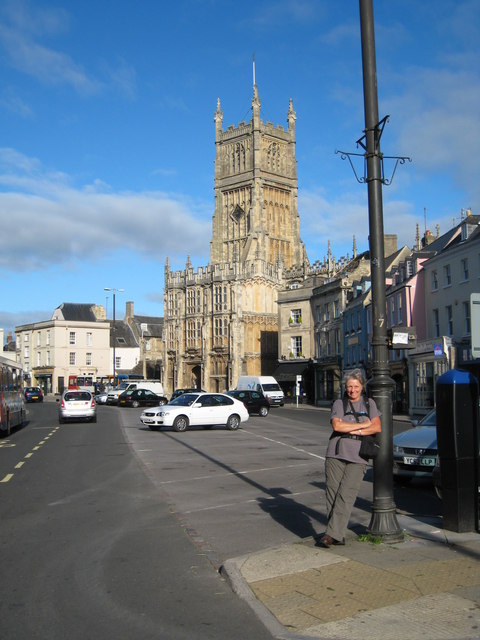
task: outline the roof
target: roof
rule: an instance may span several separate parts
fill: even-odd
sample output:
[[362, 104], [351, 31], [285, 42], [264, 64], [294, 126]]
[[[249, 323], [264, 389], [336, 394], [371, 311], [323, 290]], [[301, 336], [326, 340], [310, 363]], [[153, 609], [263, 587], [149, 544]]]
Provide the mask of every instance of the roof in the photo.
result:
[[115, 328], [110, 331], [110, 346], [117, 348], [138, 348], [138, 344], [136, 340], [130, 327], [122, 320], [115, 321]]
[[137, 334], [140, 336], [142, 335], [142, 330], [141, 325], [143, 324], [147, 325], [147, 329], [143, 331], [143, 336], [147, 338], [149, 337], [152, 338], [156, 337], [161, 338], [163, 335], [164, 318], [151, 316], [134, 315], [131, 320], [135, 326]]
[[52, 320], [80, 321], [93, 322], [97, 322], [97, 318], [93, 311], [94, 303], [87, 304], [81, 303], [63, 303], [53, 311]]

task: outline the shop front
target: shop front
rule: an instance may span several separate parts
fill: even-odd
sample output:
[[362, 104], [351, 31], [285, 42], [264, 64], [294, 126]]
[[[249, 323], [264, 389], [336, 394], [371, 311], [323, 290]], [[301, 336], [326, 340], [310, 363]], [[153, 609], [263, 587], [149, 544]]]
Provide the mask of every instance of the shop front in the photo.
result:
[[436, 383], [438, 378], [455, 364], [455, 353], [451, 338], [446, 336], [418, 342], [416, 348], [409, 351], [408, 356], [409, 388], [409, 416], [414, 417], [424, 415], [435, 406]]

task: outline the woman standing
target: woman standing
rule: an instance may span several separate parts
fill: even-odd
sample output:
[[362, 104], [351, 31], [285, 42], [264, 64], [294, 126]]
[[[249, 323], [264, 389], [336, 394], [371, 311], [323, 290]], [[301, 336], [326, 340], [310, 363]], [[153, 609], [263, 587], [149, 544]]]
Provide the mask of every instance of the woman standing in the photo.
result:
[[381, 431], [380, 413], [373, 399], [367, 400], [363, 394], [365, 381], [362, 373], [358, 368], [347, 374], [344, 380], [346, 393], [345, 397], [334, 402], [331, 414], [331, 423], [333, 432], [328, 444], [325, 463], [326, 483], [326, 497], [328, 521], [326, 531], [316, 544], [327, 549], [332, 545], [345, 545], [345, 534], [352, 509], [359, 490], [360, 484], [367, 468], [367, 463], [359, 454], [362, 436], [375, 434]]

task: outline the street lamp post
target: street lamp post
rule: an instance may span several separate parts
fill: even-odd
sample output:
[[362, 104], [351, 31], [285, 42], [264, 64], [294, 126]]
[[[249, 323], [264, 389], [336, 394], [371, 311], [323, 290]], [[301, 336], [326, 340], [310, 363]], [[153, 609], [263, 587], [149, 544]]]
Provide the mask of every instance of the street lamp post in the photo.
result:
[[116, 292], [124, 292], [124, 290], [119, 288], [120, 289], [112, 288], [104, 288], [105, 291], [111, 291], [113, 300], [113, 319], [112, 323], [113, 335], [113, 382], [115, 385], [116, 369], [116, 355], [115, 346], [116, 342], [115, 335], [116, 331], [115, 322], [115, 298]]
[[371, 267], [372, 295], [372, 322], [373, 330], [372, 345], [373, 351], [372, 378], [369, 382], [371, 393], [382, 414], [382, 431], [380, 435], [381, 446], [379, 455], [374, 463], [374, 495], [371, 521], [368, 529], [372, 534], [381, 536], [386, 541], [399, 541], [403, 539], [403, 534], [397, 522], [393, 497], [393, 446], [392, 442], [393, 430], [392, 403], [393, 381], [390, 376], [388, 362], [385, 278], [384, 240], [382, 190], [382, 155], [380, 149], [380, 141], [382, 130], [379, 122], [373, 6], [373, 0], [360, 0], [360, 10], [365, 122], [365, 142], [367, 173]]

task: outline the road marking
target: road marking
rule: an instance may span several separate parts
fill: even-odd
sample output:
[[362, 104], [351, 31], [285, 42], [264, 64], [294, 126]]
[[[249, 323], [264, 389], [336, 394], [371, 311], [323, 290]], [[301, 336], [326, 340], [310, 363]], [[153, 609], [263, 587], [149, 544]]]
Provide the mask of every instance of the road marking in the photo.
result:
[[246, 429], [241, 429], [245, 432], [255, 436], [258, 438], [262, 439], [290, 448], [294, 450], [316, 458], [323, 460], [325, 460], [325, 456], [322, 456], [306, 450], [298, 447], [293, 446], [287, 443], [264, 436], [258, 434], [250, 431]]
[[[34, 454], [34, 452], [40, 450], [41, 446], [45, 444], [48, 438], [49, 438], [60, 428], [59, 426], [55, 428], [36, 445], [37, 446], [32, 447], [32, 450], [24, 456], [24, 460], [31, 458]], [[0, 443], [0, 447], [15, 447], [15, 443], [11, 443], [7, 440]], [[5, 483], [11, 480], [14, 476], [13, 472], [12, 474], [7, 474], [0, 482]], [[20, 469], [25, 463], [24, 461], [20, 461], [13, 467], [16, 469]]]
[[207, 480], [213, 478], [234, 476], [251, 475], [261, 472], [266, 472], [280, 469], [301, 467], [308, 466], [309, 462], [305, 462], [303, 463], [285, 465], [240, 471], [234, 471], [221, 474], [211, 474], [189, 478], [184, 478], [176, 480], [169, 480], [157, 483], [161, 485], [175, 484], [203, 480]]
[[[284, 498], [288, 500], [296, 497], [313, 493], [318, 493], [318, 489], [316, 488], [310, 491], [289, 493], [281, 496], [268, 496], [268, 495], [241, 501], [242, 504], [249, 504], [251, 503], [258, 504], [259, 500], [277, 500], [280, 498]], [[237, 501], [233, 503], [227, 503], [194, 509], [178, 512], [184, 515], [227, 508], [230, 508], [241, 503]]]

